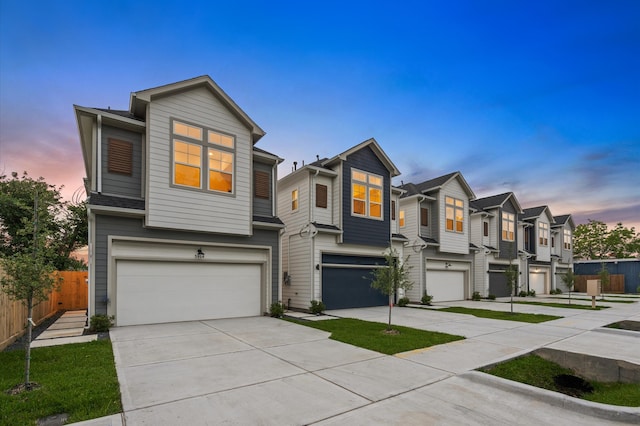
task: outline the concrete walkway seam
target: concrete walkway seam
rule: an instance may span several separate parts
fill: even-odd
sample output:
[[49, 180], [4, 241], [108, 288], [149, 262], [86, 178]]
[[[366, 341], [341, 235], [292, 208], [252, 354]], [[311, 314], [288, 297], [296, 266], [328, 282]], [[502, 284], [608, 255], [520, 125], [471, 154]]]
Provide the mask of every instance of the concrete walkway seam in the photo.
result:
[[516, 392], [522, 395], [529, 396], [534, 396], [536, 400], [579, 413], [613, 421], [623, 422], [631, 424], [640, 424], [640, 408], [620, 406], [614, 406], [580, 399], [548, 390], [517, 382], [512, 381], [488, 374], [477, 371], [470, 371], [458, 375], [458, 377], [464, 378], [476, 383], [492, 386], [510, 392]]

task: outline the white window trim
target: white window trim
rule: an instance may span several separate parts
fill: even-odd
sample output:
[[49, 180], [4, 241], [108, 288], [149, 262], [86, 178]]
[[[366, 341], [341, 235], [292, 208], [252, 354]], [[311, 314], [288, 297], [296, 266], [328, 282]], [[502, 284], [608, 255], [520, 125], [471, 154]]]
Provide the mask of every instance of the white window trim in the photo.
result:
[[566, 250], [571, 250], [572, 240], [572, 235], [570, 230], [568, 229], [564, 229], [563, 232], [563, 249]]
[[405, 211], [406, 210], [401, 209], [400, 211], [399, 209], [398, 221], [400, 228], [404, 228], [406, 226]]
[[[351, 170], [350, 188], [351, 192], [351, 215], [355, 217], [384, 221], [384, 179], [382, 176], [353, 168]], [[353, 187], [354, 183], [360, 184], [365, 186], [365, 215], [354, 213], [354, 200]], [[370, 207], [371, 203], [369, 193], [369, 189], [379, 189], [381, 194], [380, 209], [380, 217], [371, 216], [370, 211]], [[363, 173], [366, 177], [366, 182], [353, 179], [353, 172]], [[380, 179], [382, 185], [371, 184], [369, 181], [369, 176]]]
[[[300, 208], [300, 193], [299, 188], [296, 187], [291, 190], [291, 211], [293, 212], [297, 212]], [[294, 193], [296, 194], [295, 200], [296, 202], [296, 206], [294, 210], [293, 206], [294, 196], [293, 198]]]
[[[465, 230], [465, 223], [466, 219], [465, 214], [465, 204], [464, 200], [460, 199], [447, 195], [444, 197], [445, 203], [445, 221], [444, 226], [446, 232], [452, 232], [460, 234], [464, 234]], [[449, 207], [453, 208], [453, 229], [447, 229], [447, 208]], [[456, 211], [461, 211], [462, 215], [462, 231], [458, 231], [456, 225], [458, 222], [456, 219]], [[456, 201], [462, 202], [462, 207], [456, 206]], [[454, 202], [450, 205], [446, 199], [450, 199]]]
[[[502, 227], [501, 232], [501, 241], [507, 241], [511, 242], [515, 241], [515, 214], [513, 213], [503, 211], [501, 214], [501, 223]], [[507, 226], [507, 229], [505, 229], [505, 223], [511, 224], [511, 227]], [[509, 237], [509, 232], [511, 232], [512, 238], [508, 238]], [[507, 232], [506, 237], [505, 236], [505, 231]], [[511, 228], [511, 230], [508, 229]]]
[[[235, 195], [236, 171], [236, 136], [216, 129], [194, 123], [184, 120], [170, 117], [171, 155], [171, 186], [178, 188], [231, 196]], [[175, 160], [175, 141], [201, 146], [200, 171], [200, 184], [198, 187], [181, 184], [176, 182], [175, 169], [175, 164], [183, 164]], [[231, 154], [232, 158], [232, 170], [228, 172], [221, 171], [219, 172], [231, 174], [231, 191], [229, 192], [209, 188], [209, 175], [210, 171], [219, 171], [209, 168], [209, 150], [212, 149]], [[201, 130], [201, 138], [195, 138], [182, 134], [174, 132], [175, 123], [179, 123], [191, 127], [197, 128]], [[230, 137], [232, 138], [233, 147], [229, 147], [213, 142], [209, 142], [209, 133], [211, 132]]]
[[547, 247], [549, 246], [549, 226], [547, 223], [543, 222], [539, 222], [538, 225], [538, 242], [540, 246]]

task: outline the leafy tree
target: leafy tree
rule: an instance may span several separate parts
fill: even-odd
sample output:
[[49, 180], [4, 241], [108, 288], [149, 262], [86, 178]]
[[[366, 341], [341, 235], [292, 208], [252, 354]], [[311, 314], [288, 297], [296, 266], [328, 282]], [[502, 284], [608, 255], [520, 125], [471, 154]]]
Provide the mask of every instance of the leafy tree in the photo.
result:
[[20, 178], [15, 171], [10, 178], [5, 175], [0, 175], [0, 255], [10, 256], [16, 253], [32, 253], [32, 241], [31, 234], [25, 225], [34, 217], [34, 196], [38, 193], [38, 225], [39, 235], [43, 236], [44, 240], [40, 248], [40, 254], [46, 263], [52, 264], [57, 270], [86, 269], [86, 265], [70, 256], [73, 251], [88, 244], [88, 227], [86, 202], [69, 203], [63, 200], [59, 190], [63, 188], [47, 184], [42, 177], [33, 180], [25, 171]]
[[413, 287], [413, 283], [409, 278], [409, 272], [411, 268], [408, 263], [409, 256], [401, 263], [397, 252], [391, 245], [385, 254], [386, 267], [376, 269], [372, 272], [373, 280], [370, 286], [380, 291], [389, 298], [389, 311], [387, 331], [392, 331], [391, 321], [393, 301], [393, 297], [399, 289], [409, 290]]
[[569, 295], [569, 304], [571, 304], [571, 292], [575, 283], [575, 276], [572, 269], [568, 269], [566, 273], [561, 276], [563, 283], [567, 286]]
[[59, 279], [55, 276], [54, 266], [42, 256], [46, 241], [43, 235], [39, 233], [39, 223], [38, 194], [36, 191], [34, 206], [34, 216], [32, 221], [26, 220], [22, 221], [24, 228], [16, 230], [16, 235], [20, 236], [22, 243], [27, 241], [22, 237], [32, 232], [31, 253], [26, 252], [26, 250], [18, 251], [10, 256], [3, 256], [0, 261], [5, 274], [0, 280], [0, 287], [11, 299], [23, 302], [28, 309], [27, 335], [25, 357], [25, 379], [24, 386], [25, 390], [31, 390], [32, 385], [30, 379], [31, 344], [33, 321], [33, 307], [39, 303], [48, 299], [49, 294], [59, 285]]
[[609, 285], [610, 281], [610, 274], [606, 267], [605, 263], [603, 262], [601, 266], [601, 270], [598, 272], [599, 280], [600, 278], [601, 290], [601, 298], [604, 298], [605, 288]]
[[574, 249], [574, 257], [593, 260], [597, 259], [614, 258], [629, 258], [638, 257], [640, 250], [640, 234], [637, 234], [634, 227], [628, 228], [619, 223], [613, 229], [609, 229], [607, 225], [601, 221], [589, 220], [587, 224], [581, 224], [576, 227], [573, 237]]

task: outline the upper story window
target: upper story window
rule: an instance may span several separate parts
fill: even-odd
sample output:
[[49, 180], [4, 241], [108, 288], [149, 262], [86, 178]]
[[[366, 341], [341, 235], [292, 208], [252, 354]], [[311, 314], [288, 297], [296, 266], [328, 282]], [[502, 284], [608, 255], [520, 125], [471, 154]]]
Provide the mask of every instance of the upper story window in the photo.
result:
[[543, 222], [538, 223], [538, 228], [539, 244], [542, 246], [548, 246], [549, 231], [548, 224]]
[[269, 199], [271, 193], [270, 186], [270, 174], [267, 172], [258, 170], [254, 170], [254, 194], [256, 198]]
[[405, 212], [404, 210], [400, 210], [399, 213], [399, 225], [401, 228], [405, 226]]
[[328, 202], [328, 189], [326, 185], [318, 184], [316, 184], [316, 207], [323, 208], [327, 208]]
[[356, 170], [352, 170], [352, 214], [354, 215], [378, 219], [382, 219], [382, 211], [383, 197], [382, 192], [383, 186], [383, 178], [380, 176]]
[[483, 221], [483, 233], [484, 237], [488, 237], [489, 235], [489, 223], [485, 221], [484, 223]]
[[291, 209], [294, 211], [298, 209], [298, 198], [299, 194], [298, 189], [294, 189], [291, 194]]
[[571, 234], [571, 230], [567, 229], [565, 229], [563, 235], [563, 246], [565, 250], [571, 250], [571, 241], [572, 237]]
[[512, 213], [502, 212], [502, 240], [507, 241], [514, 241], [515, 229], [515, 215]]
[[392, 220], [396, 220], [396, 204], [395, 200], [392, 200], [391, 203], [391, 218]]
[[[220, 133], [216, 131], [174, 120], [172, 124], [173, 158], [173, 184], [183, 186], [219, 192], [232, 193], [234, 184], [235, 140], [233, 136]], [[206, 133], [206, 140], [202, 137]]]
[[524, 242], [525, 248], [527, 248], [528, 249], [530, 245], [530, 230], [527, 228], [525, 228], [524, 233]]
[[452, 197], [446, 196], [445, 199], [446, 228], [446, 230], [456, 232], [462, 233], [464, 230], [464, 204], [463, 200], [457, 199]]
[[552, 248], [555, 248], [555, 238], [553, 235], [551, 238], [551, 244]]

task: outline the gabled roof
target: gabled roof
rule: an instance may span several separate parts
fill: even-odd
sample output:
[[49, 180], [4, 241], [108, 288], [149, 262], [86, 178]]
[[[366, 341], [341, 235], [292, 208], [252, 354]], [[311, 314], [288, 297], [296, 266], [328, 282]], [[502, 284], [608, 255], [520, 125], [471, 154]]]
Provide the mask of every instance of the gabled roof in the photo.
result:
[[555, 223], [554, 227], [560, 227], [566, 225], [564, 224], [568, 224], [572, 230], [575, 229], [575, 225], [573, 220], [571, 214], [564, 214], [566, 215], [562, 215], [554, 216]]
[[400, 171], [398, 169], [382, 149], [374, 138], [370, 138], [355, 146], [327, 160], [321, 162], [322, 166], [328, 166], [339, 161], [344, 161], [351, 154], [369, 146], [379, 159], [391, 173], [391, 178], [400, 175]]
[[497, 208], [502, 208], [505, 203], [510, 199], [512, 199], [512, 201], [518, 211], [518, 213], [522, 213], [523, 210], [513, 192], [508, 192], [500, 194], [473, 200], [469, 203], [471, 207], [477, 210], [485, 210]]
[[253, 146], [253, 152], [263, 158], [267, 158], [277, 163], [278, 164], [282, 163], [284, 160], [276, 155], [260, 148]]
[[522, 220], [532, 220], [537, 218], [542, 215], [546, 211], [550, 220], [553, 225], [555, 223], [554, 218], [548, 206], [544, 205], [545, 206], [538, 206], [530, 208], [524, 209], [522, 213]]
[[446, 184], [454, 179], [458, 179], [470, 199], [474, 199], [475, 195], [471, 188], [466, 181], [460, 171], [456, 171], [451, 173], [428, 180], [417, 184], [409, 183], [399, 186], [407, 191], [404, 197], [407, 197], [418, 194], [426, 194], [440, 190]]
[[264, 130], [259, 127], [208, 75], [204, 75], [198, 77], [131, 93], [130, 98], [130, 112], [137, 117], [144, 117], [146, 106], [152, 99], [167, 96], [196, 88], [203, 87], [207, 88], [216, 98], [250, 130], [254, 145], [265, 134]]

